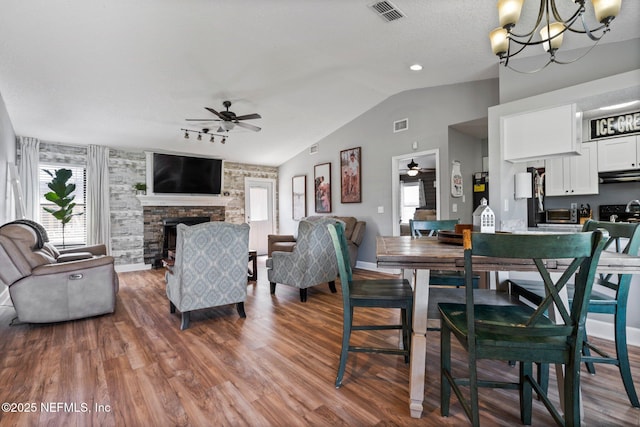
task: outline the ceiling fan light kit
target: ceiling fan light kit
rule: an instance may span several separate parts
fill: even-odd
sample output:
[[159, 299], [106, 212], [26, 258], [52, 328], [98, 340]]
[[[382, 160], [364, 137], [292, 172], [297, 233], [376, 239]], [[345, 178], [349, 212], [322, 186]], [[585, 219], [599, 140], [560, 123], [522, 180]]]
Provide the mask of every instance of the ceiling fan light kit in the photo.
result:
[[262, 128], [242, 121], [245, 120], [259, 119], [261, 118], [260, 114], [255, 113], [238, 116], [233, 112], [229, 110], [232, 104], [231, 101], [224, 101], [223, 104], [226, 110], [219, 112], [209, 107], [203, 107], [208, 111], [215, 115], [217, 118], [197, 119], [185, 119], [188, 121], [195, 121], [204, 122], [206, 121], [221, 122], [217, 130], [218, 134], [210, 134], [208, 128], [204, 128], [200, 131], [181, 128], [185, 133], [184, 138], [189, 140], [189, 133], [198, 133], [197, 140], [202, 141], [202, 134], [211, 135], [210, 140], [211, 143], [215, 142], [214, 136], [218, 136], [221, 137], [221, 144], [225, 144], [228, 135], [219, 133], [227, 133], [232, 130], [237, 126], [243, 128], [256, 132], [260, 131]]
[[410, 163], [407, 164], [408, 169], [407, 174], [407, 175], [412, 176], [417, 176], [420, 170], [419, 165], [412, 159]]
[[[619, 13], [622, 0], [591, 0], [597, 25], [593, 28], [589, 28], [585, 19], [585, 0], [539, 0], [538, 15], [534, 26], [524, 32], [516, 27], [521, 15], [524, 0], [498, 0], [497, 6], [500, 26], [489, 33], [490, 40], [493, 53], [499, 57], [501, 64], [515, 71], [523, 73], [534, 73], [543, 69], [553, 62], [559, 64], [568, 64], [574, 62], [583, 57], [593, 49], [606, 33], [610, 31], [609, 25]], [[548, 61], [540, 68], [529, 71], [523, 71], [516, 69], [509, 65], [509, 60], [521, 52], [528, 46], [541, 45], [549, 55]], [[555, 54], [562, 45], [564, 33], [568, 31], [574, 33], [585, 35], [595, 43], [585, 53], [571, 60], [559, 60]], [[561, 2], [574, 3], [576, 7], [572, 15], [566, 19], [561, 16], [556, 5]]]

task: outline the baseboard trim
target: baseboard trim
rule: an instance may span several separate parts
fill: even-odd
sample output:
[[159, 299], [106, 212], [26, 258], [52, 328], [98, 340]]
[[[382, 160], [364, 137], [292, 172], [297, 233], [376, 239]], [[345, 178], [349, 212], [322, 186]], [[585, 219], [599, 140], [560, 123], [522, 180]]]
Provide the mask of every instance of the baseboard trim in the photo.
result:
[[[614, 340], [614, 327], [613, 323], [610, 323], [599, 320], [587, 319], [586, 326], [588, 335], [591, 336], [612, 341]], [[627, 333], [627, 345], [640, 346], [640, 329], [631, 327], [627, 327], [626, 331]]]
[[127, 272], [138, 271], [147, 270], [151, 269], [151, 264], [138, 263], [136, 264], [130, 264], [116, 265], [114, 270], [118, 273], [123, 272]]

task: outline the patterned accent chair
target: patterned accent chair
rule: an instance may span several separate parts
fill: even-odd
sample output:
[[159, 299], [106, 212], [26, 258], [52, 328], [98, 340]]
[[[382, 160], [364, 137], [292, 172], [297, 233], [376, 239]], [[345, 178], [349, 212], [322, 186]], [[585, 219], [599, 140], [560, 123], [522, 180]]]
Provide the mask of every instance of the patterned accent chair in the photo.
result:
[[297, 241], [295, 246], [291, 252], [279, 251], [274, 251], [266, 263], [268, 277], [271, 289], [271, 294], [275, 293], [276, 283], [283, 284], [299, 288], [301, 302], [307, 302], [307, 288], [320, 284], [328, 282], [331, 292], [336, 293], [335, 280], [338, 274], [336, 258], [331, 237], [327, 228], [327, 224], [335, 224], [339, 221], [333, 218], [322, 217], [312, 220], [301, 220], [299, 224]]
[[239, 316], [245, 318], [244, 304], [247, 294], [247, 269], [249, 238], [249, 224], [241, 225], [215, 221], [191, 226], [178, 224], [177, 231], [175, 263], [166, 274], [166, 290], [170, 305], [170, 312], [175, 313], [176, 307], [182, 314], [181, 331], [189, 327], [191, 311], [235, 303]]

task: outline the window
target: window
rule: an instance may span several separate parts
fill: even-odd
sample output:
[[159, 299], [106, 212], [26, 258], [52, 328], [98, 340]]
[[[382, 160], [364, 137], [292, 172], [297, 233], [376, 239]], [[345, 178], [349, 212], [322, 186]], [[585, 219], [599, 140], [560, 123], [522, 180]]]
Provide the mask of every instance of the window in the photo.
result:
[[420, 206], [419, 190], [420, 190], [419, 182], [403, 182], [401, 188], [401, 223], [408, 223], [410, 219], [413, 219], [416, 208]]
[[39, 173], [40, 203], [40, 221], [46, 230], [51, 243], [56, 246], [62, 246], [63, 242], [62, 226], [61, 222], [48, 212], [43, 207], [56, 208], [55, 204], [47, 200], [44, 196], [49, 190], [48, 186], [52, 178], [44, 170], [48, 170], [53, 173], [58, 169], [71, 169], [72, 175], [68, 182], [76, 185], [74, 202], [76, 205], [73, 210], [74, 213], [82, 213], [82, 215], [74, 215], [70, 222], [65, 225], [64, 236], [64, 242], [65, 246], [74, 245], [82, 245], [86, 244], [86, 200], [85, 196], [86, 184], [86, 172], [84, 167], [56, 164], [41, 164]]

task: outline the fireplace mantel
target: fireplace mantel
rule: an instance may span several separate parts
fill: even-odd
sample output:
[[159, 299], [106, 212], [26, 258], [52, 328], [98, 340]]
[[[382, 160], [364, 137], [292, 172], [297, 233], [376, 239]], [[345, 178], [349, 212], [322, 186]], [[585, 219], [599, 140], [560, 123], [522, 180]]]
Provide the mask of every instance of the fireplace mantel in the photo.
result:
[[232, 197], [224, 196], [185, 195], [164, 195], [140, 195], [136, 196], [140, 201], [142, 206], [222, 206], [228, 206], [226, 205], [234, 199]]

